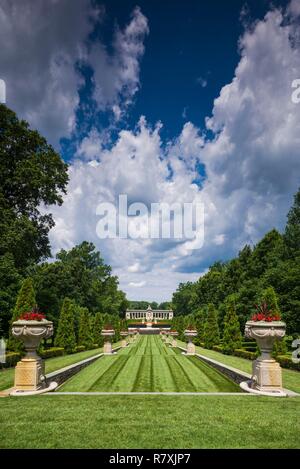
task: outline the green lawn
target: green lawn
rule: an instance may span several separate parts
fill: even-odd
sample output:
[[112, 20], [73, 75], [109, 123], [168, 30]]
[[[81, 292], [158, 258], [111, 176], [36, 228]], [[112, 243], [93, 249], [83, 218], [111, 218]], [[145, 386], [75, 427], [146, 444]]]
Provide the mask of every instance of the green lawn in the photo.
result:
[[300, 420], [299, 416], [300, 398], [288, 398], [284, 399], [253, 396], [208, 396], [199, 394], [199, 396], [165, 396], [161, 395], [149, 396], [92, 396], [53, 395], [19, 398], [12, 397], [0, 399], [1, 448], [229, 448], [300, 448]]
[[220, 373], [195, 357], [184, 356], [179, 349], [174, 349], [166, 346], [162, 341], [160, 336], [154, 335], [140, 336], [135, 343], [124, 349], [114, 356], [104, 356], [76, 375], [62, 386], [61, 391], [141, 392], [240, 392], [239, 387]]
[[[45, 367], [46, 373], [49, 373], [59, 369], [70, 365], [85, 359], [102, 352], [103, 348], [98, 348], [100, 349], [95, 349], [76, 353], [74, 354], [57, 357], [51, 358], [45, 360]], [[0, 371], [0, 391], [12, 387], [14, 382], [14, 368], [8, 368]], [[115, 348], [118, 344], [114, 344]]]
[[[251, 374], [252, 368], [252, 361], [242, 358], [229, 355], [225, 355], [221, 353], [215, 351], [202, 348], [203, 347], [196, 346], [196, 352], [205, 356], [213, 359], [243, 371]], [[286, 369], [282, 369], [282, 373], [283, 385], [286, 388], [298, 393], [300, 393], [300, 372]], [[186, 348], [186, 344], [184, 342], [178, 341], [178, 345]]]

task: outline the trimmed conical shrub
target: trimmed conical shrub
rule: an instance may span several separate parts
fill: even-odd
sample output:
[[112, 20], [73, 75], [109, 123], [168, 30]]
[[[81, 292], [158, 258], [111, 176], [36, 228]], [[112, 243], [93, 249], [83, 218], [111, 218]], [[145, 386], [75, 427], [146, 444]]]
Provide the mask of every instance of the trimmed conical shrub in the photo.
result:
[[73, 302], [69, 298], [65, 298], [61, 309], [55, 341], [55, 346], [64, 348], [66, 353], [72, 353], [75, 349], [76, 345], [76, 341], [74, 327], [74, 312], [75, 306]]
[[[24, 313], [31, 311], [36, 305], [36, 301], [35, 292], [33, 286], [32, 279], [29, 277], [23, 281], [22, 285], [18, 294], [16, 304], [13, 313], [11, 321], [11, 326], [14, 321], [18, 320], [20, 316]], [[11, 332], [11, 328], [10, 326], [8, 345], [8, 349], [15, 351], [20, 351], [24, 349], [23, 343], [13, 337]]]
[[93, 334], [94, 342], [95, 343], [99, 345], [99, 347], [103, 346], [104, 340], [103, 336], [101, 334], [102, 329], [104, 324], [103, 321], [103, 317], [101, 313], [99, 311], [95, 316], [94, 326], [94, 330]]
[[90, 316], [89, 312], [87, 308], [81, 307], [80, 309], [79, 322], [78, 343], [78, 345], [85, 346], [83, 347], [90, 348], [91, 346], [93, 341], [92, 339], [90, 325]]
[[208, 306], [208, 312], [207, 317], [204, 328], [204, 346], [209, 349], [211, 349], [214, 345], [218, 345], [220, 342], [220, 337], [218, 323], [217, 312], [213, 304], [210, 303]]
[[241, 348], [242, 344], [242, 338], [239, 321], [237, 314], [236, 315], [235, 300], [234, 295], [230, 295], [227, 299], [226, 304], [226, 313], [224, 319], [223, 345], [223, 350], [227, 353], [231, 353], [237, 348]]

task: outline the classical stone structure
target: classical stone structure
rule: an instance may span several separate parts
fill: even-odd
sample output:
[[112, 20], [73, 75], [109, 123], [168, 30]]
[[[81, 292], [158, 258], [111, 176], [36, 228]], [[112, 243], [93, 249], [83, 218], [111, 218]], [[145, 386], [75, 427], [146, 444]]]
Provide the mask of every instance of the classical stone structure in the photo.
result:
[[158, 321], [169, 320], [173, 319], [173, 311], [171, 310], [152, 310], [151, 306], [149, 305], [147, 309], [148, 310], [127, 310], [126, 313], [126, 319], [135, 319], [147, 321], [152, 322]]

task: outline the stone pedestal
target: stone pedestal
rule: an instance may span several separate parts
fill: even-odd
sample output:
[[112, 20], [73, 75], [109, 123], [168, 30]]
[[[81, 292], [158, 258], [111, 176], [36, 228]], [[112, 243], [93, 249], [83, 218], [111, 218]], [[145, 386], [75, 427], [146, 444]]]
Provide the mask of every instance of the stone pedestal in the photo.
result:
[[36, 391], [42, 389], [44, 382], [44, 365], [41, 359], [28, 359], [24, 358], [18, 362], [15, 368], [15, 377], [14, 386], [16, 390], [23, 391]]
[[112, 339], [115, 334], [115, 333], [114, 329], [113, 329], [108, 326], [105, 327], [107, 328], [102, 329], [101, 334], [104, 338], [104, 344], [103, 351], [104, 355], [109, 355], [114, 353], [112, 350]]
[[121, 347], [124, 348], [127, 346], [127, 343], [126, 339], [122, 339], [121, 343]]
[[177, 347], [177, 341], [176, 337], [173, 337], [171, 345], [173, 347]]
[[282, 389], [282, 377], [281, 368], [278, 362], [274, 360], [267, 360], [261, 361], [259, 358], [252, 363], [252, 375], [253, 387], [259, 391], [272, 392], [277, 391]]
[[189, 355], [195, 355], [196, 349], [195, 350], [195, 345], [193, 343], [191, 339], [189, 339], [189, 341], [187, 345], [187, 349], [186, 354]]
[[112, 351], [112, 345], [110, 340], [106, 340], [104, 343], [103, 353], [106, 354], [110, 354], [114, 353]]

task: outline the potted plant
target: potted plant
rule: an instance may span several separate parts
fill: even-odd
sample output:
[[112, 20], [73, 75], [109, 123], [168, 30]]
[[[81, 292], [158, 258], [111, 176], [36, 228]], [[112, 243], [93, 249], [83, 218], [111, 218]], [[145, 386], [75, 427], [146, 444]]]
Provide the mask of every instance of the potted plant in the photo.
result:
[[[272, 356], [273, 345], [275, 340], [280, 340], [284, 337], [286, 329], [286, 324], [282, 321], [279, 313], [273, 311], [266, 302], [262, 302], [260, 305], [256, 306], [256, 311], [246, 323], [245, 328], [245, 336], [249, 338], [255, 339], [262, 354], [252, 363], [252, 378], [248, 385], [250, 389], [265, 393], [277, 393], [282, 394], [282, 382], [280, 365], [275, 360]], [[241, 382], [241, 387], [245, 388], [246, 384]]]
[[23, 313], [18, 320], [14, 321], [12, 325], [12, 335], [19, 340], [23, 341], [26, 353], [24, 357], [17, 364], [15, 371], [15, 391], [18, 392], [35, 391], [34, 392], [46, 387], [44, 372], [44, 365], [42, 360], [37, 354], [37, 350], [41, 340], [49, 338], [53, 333], [53, 323], [47, 320], [44, 313], [39, 312], [37, 308], [34, 308], [33, 310]]

